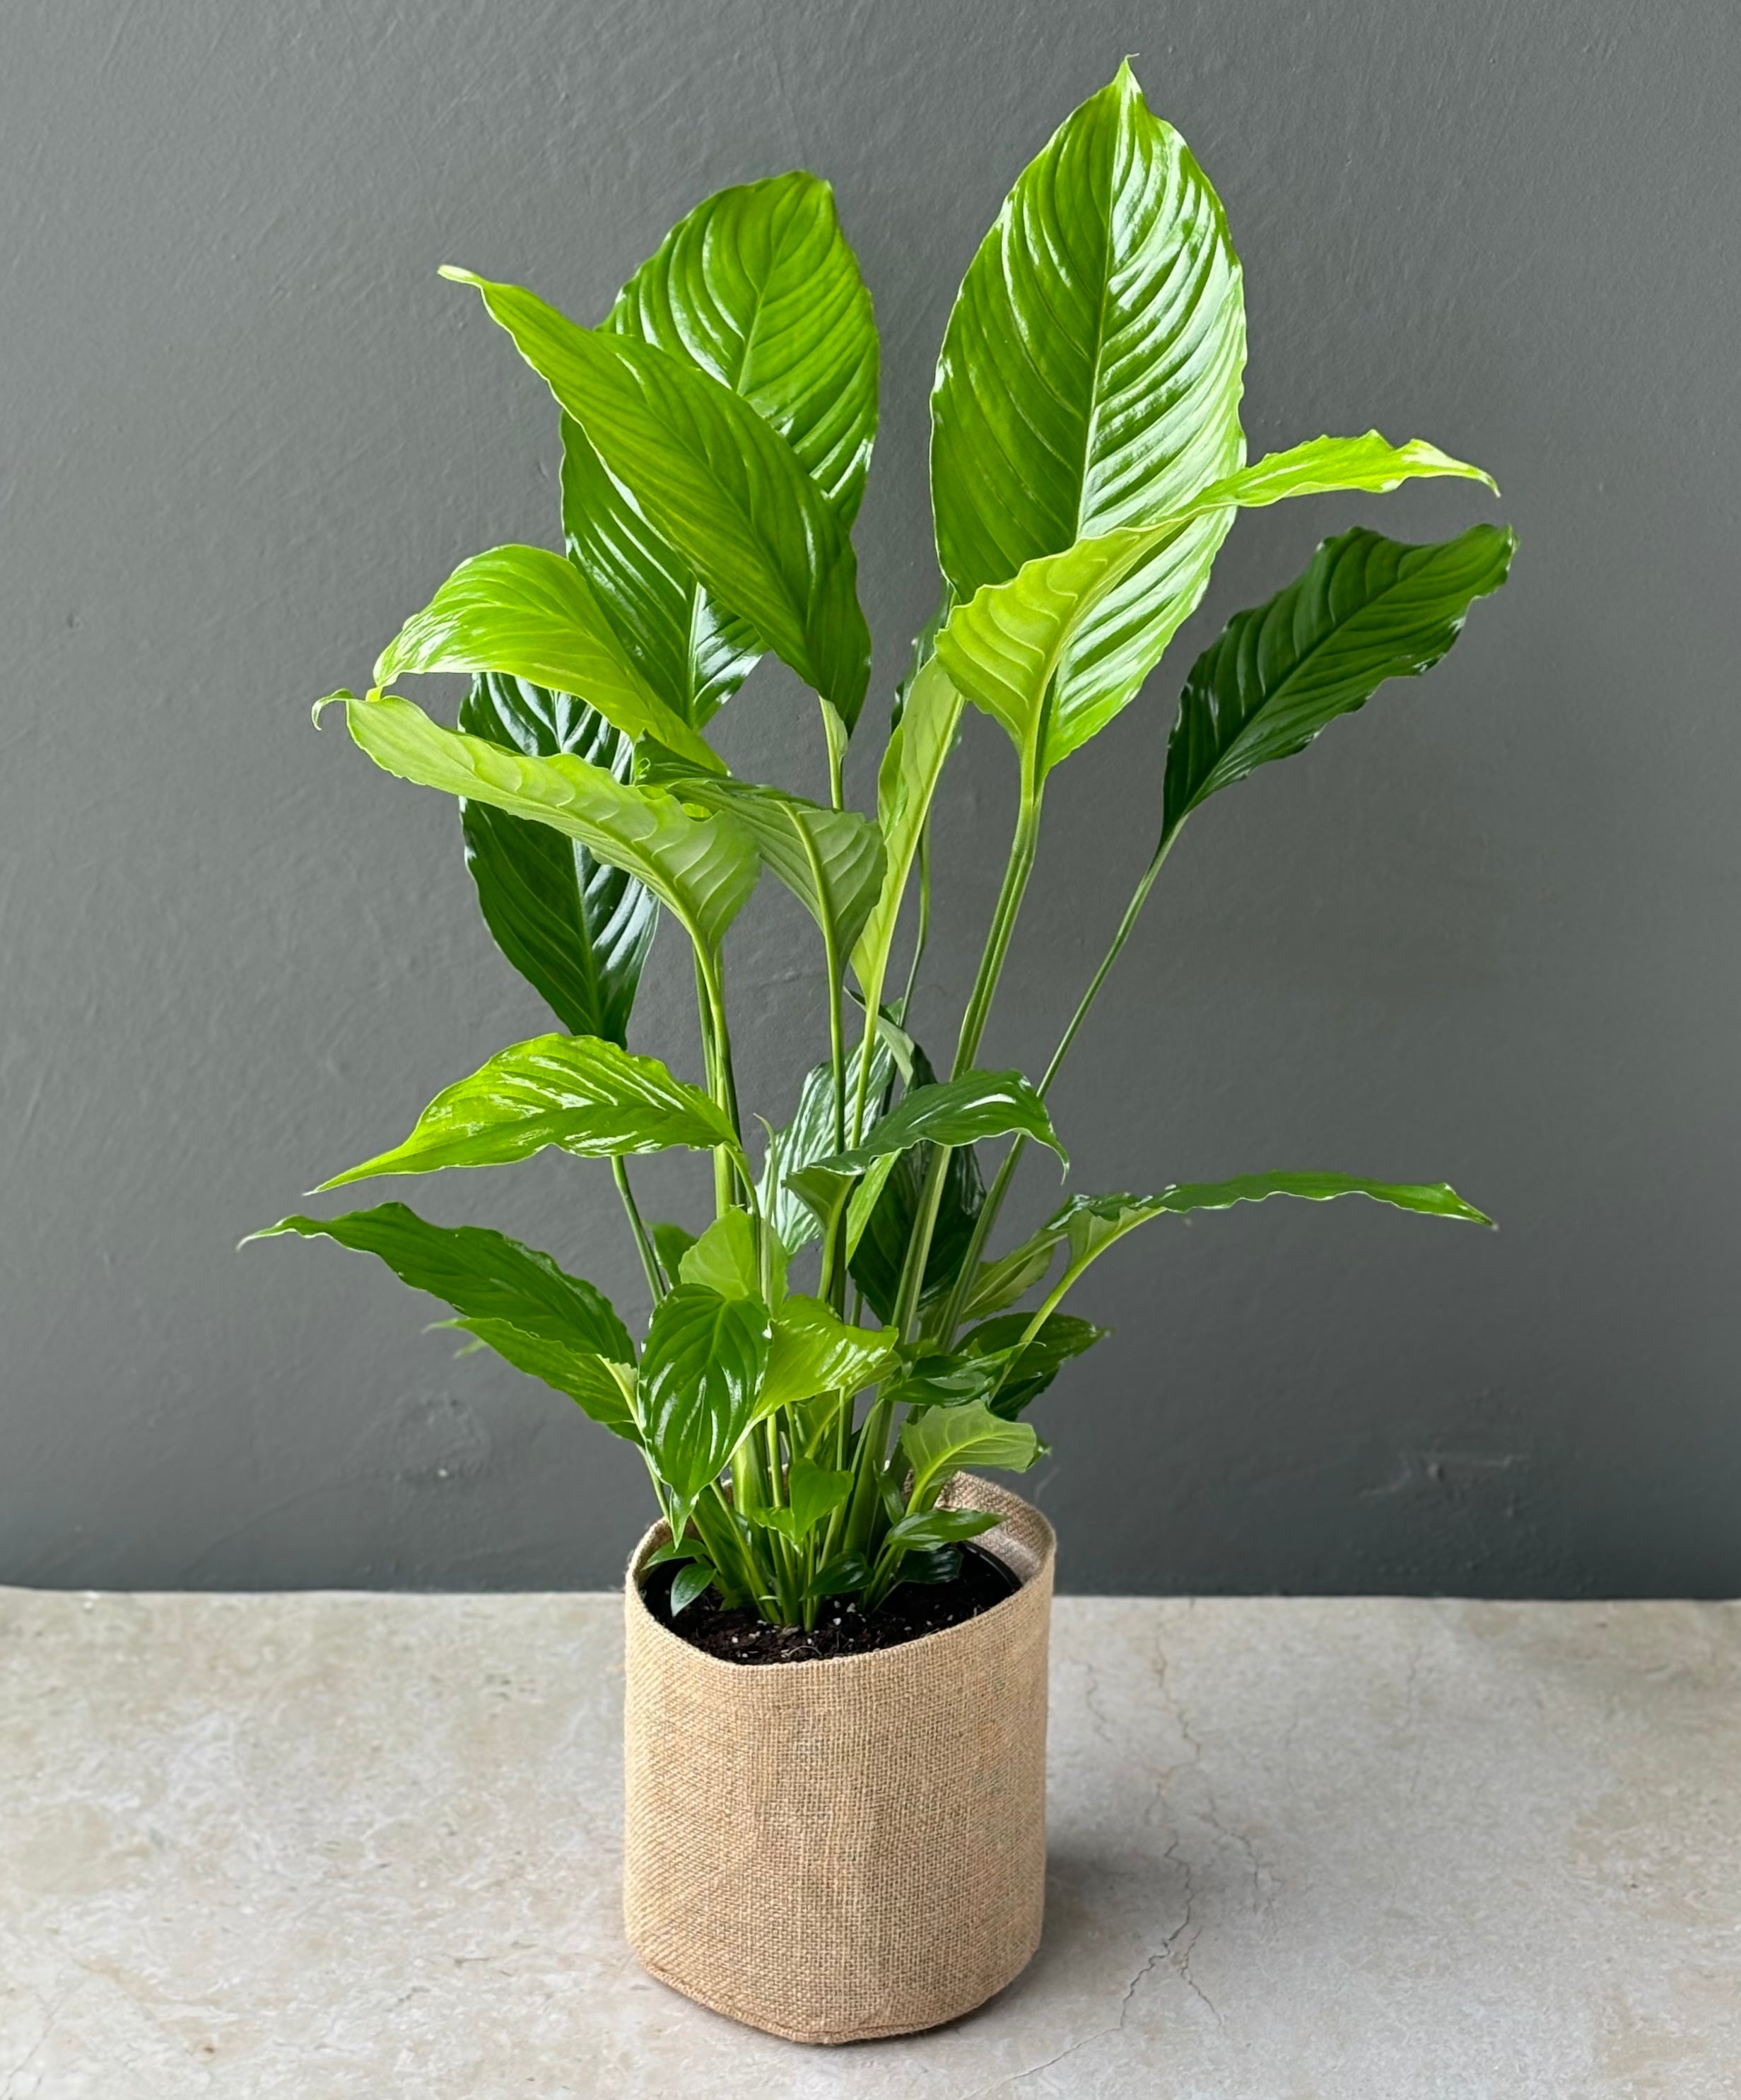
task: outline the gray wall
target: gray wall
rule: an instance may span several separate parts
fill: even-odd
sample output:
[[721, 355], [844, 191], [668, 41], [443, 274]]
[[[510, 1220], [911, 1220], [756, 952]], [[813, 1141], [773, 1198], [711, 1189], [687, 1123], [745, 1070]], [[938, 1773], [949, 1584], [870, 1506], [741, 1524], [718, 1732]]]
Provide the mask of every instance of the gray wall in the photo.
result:
[[[1056, 1101], [1084, 1189], [1298, 1164], [1453, 1182], [1503, 1220], [1496, 1236], [1351, 1205], [1214, 1215], [1127, 1244], [1081, 1294], [1117, 1335], [1040, 1406], [1067, 1584], [1091, 1590], [1417, 1590], [1533, 1595], [1741, 1590], [1735, 1212], [1740, 742], [1734, 675], [1739, 28], [1730, 4], [1007, 0], [1002, 5], [191, 0], [41, 4], [10, 15], [0, 113], [7, 696], [0, 718], [0, 1579], [64, 1585], [571, 1586], [612, 1581], [647, 1502], [633, 1458], [544, 1392], [422, 1330], [432, 1310], [363, 1258], [291, 1243], [231, 1250], [324, 1174], [399, 1136], [430, 1093], [544, 1020], [478, 922], [449, 804], [380, 777], [306, 702], [365, 677], [377, 646], [465, 554], [554, 532], [558, 450], [550, 408], [440, 261], [522, 280], [590, 319], [674, 218], [712, 187], [800, 163], [831, 176], [876, 299], [886, 348], [883, 439], [858, 539], [884, 695], [932, 593], [923, 452], [930, 368], [958, 276], [1018, 167], [1126, 51], [1219, 186], [1248, 268], [1253, 449], [1330, 430], [1422, 433], [1496, 471], [1523, 551], [1445, 667], [1213, 805], [1191, 831]], [[1427, 537], [1493, 511], [1454, 483], [1248, 517], [1153, 692], [1057, 779], [1038, 890], [986, 1049], [994, 1061], [1040, 1063], [1150, 844], [1175, 679], [1220, 619], [1290, 577], [1320, 534], [1360, 518]], [[408, 1189], [438, 1218], [499, 1222], [638, 1302], [604, 1170], [549, 1162]], [[990, 903], [1012, 789], [1007, 748], [976, 722], [945, 815], [943, 931], [920, 1021], [943, 1038]], [[820, 1026], [794, 913], [771, 894], [733, 955], [749, 1090], [779, 1114]], [[811, 724], [782, 674], [764, 672], [727, 717], [734, 763], [789, 779]], [[685, 965], [673, 938], [655, 957], [637, 1040], [693, 1059]], [[683, 1169], [645, 1174], [655, 1211], [682, 1200]], [[1026, 1211], [1056, 1200], [1036, 1164]]]

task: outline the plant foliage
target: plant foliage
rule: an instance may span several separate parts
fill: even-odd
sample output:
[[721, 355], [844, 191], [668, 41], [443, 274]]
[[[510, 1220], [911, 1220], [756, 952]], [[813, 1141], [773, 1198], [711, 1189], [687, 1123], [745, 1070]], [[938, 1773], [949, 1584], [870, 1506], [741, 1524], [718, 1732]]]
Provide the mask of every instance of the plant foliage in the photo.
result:
[[[950, 1507], [949, 1484], [966, 1468], [1027, 1469], [1043, 1447], [1023, 1413], [1104, 1331], [1060, 1307], [1091, 1264], [1141, 1224], [1269, 1198], [1364, 1198], [1426, 1216], [1489, 1222], [1450, 1189], [1320, 1172], [1258, 1173], [1143, 1194], [1073, 1195], [1026, 1240], [993, 1251], [1002, 1205], [1030, 1140], [1069, 1164], [1047, 1103], [1056, 1074], [1183, 824], [1209, 800], [1447, 654], [1474, 602], [1505, 581], [1514, 535], [1484, 523], [1434, 545], [1404, 545], [1361, 525], [1322, 543], [1294, 582], [1231, 620], [1186, 676], [1165, 745], [1156, 842], [1104, 955], [1037, 1080], [980, 1054], [1038, 845], [1047, 776], [1135, 700], [1204, 590], [1240, 510], [1337, 491], [1381, 493], [1417, 477], [1489, 478], [1421, 439], [1318, 436], [1248, 465], [1240, 411], [1246, 336], [1241, 267], [1214, 189], [1126, 68], [1070, 117], [1019, 179], [967, 269], [945, 333], [932, 402], [931, 475], [941, 603], [899, 687], [870, 815], [846, 806], [842, 759], [866, 699], [870, 658], [852, 538], [877, 429], [879, 351], [870, 298], [826, 183], [798, 172], [722, 191], [697, 206], [593, 321], [571, 320], [527, 290], [457, 270], [560, 409], [562, 546], [503, 545], [463, 562], [383, 649], [366, 693], [333, 695], [354, 739], [386, 772], [455, 797], [486, 924], [563, 1031], [511, 1046], [436, 1095], [403, 1141], [322, 1185], [516, 1162], [547, 1149], [609, 1161], [651, 1299], [641, 1345], [600, 1291], [544, 1254], [482, 1228], [432, 1226], [399, 1202], [269, 1229], [368, 1251], [449, 1308], [450, 1323], [641, 1449], [668, 1532], [677, 1611], [708, 1589], [780, 1622], [812, 1624], [824, 1600], [943, 1575], [990, 1517]], [[928, 827], [967, 708], [1002, 726], [1017, 762], [1009, 860], [946, 1071], [906, 1030], [931, 915]], [[785, 1119], [758, 1141], [739, 1105], [725, 965], [726, 937], [765, 871], [813, 920], [828, 1035]], [[712, 717], [770, 652], [817, 696], [828, 802], [732, 775], [707, 736]], [[691, 1079], [628, 1048], [631, 1012], [663, 911], [691, 947], [702, 1048]], [[712, 1155], [712, 1202], [683, 1221], [642, 1222], [625, 1161], [681, 1147]], [[389, 687], [407, 677], [458, 671], [472, 681], [453, 730]], [[979, 1148], [1003, 1148], [988, 1188]]]

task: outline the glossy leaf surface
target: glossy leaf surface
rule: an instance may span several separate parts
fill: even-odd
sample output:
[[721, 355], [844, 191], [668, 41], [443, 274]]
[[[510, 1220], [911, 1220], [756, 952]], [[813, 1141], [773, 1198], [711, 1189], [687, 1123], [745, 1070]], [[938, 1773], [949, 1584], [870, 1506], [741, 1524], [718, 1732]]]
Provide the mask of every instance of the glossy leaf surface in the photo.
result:
[[934, 1498], [937, 1491], [954, 1473], [969, 1467], [1025, 1471], [1038, 1455], [1038, 1440], [1030, 1424], [1003, 1420], [981, 1401], [957, 1406], [932, 1408], [908, 1423], [901, 1432], [901, 1446], [914, 1471], [912, 1502], [919, 1507]]
[[656, 753], [642, 776], [652, 783], [666, 787], [685, 801], [726, 814], [753, 839], [765, 865], [804, 907], [844, 960], [857, 938], [883, 886], [885, 854], [879, 828], [853, 811], [828, 809], [781, 790], [711, 773], [698, 774]]
[[401, 1203], [390, 1202], [326, 1220], [293, 1215], [253, 1238], [293, 1233], [304, 1238], [325, 1237], [346, 1247], [374, 1254], [407, 1285], [438, 1298], [465, 1319], [505, 1321], [529, 1334], [576, 1345], [620, 1362], [633, 1363], [634, 1351], [628, 1333], [606, 1297], [589, 1282], [566, 1274], [549, 1255], [487, 1228], [432, 1225]]
[[[796, 172], [716, 192], [678, 223], [621, 293], [604, 326], [688, 362], [743, 397], [790, 445], [845, 527], [857, 514], [876, 426], [878, 346], [869, 297], [838, 223], [828, 184]], [[564, 520], [571, 545], [595, 583], [615, 624], [669, 704], [699, 729], [740, 684], [761, 651], [754, 629], [714, 605], [677, 549], [639, 514], [571, 418], [564, 417]]]
[[[795, 1254], [817, 1236], [820, 1225], [815, 1208], [796, 1193], [792, 1178], [836, 1149], [837, 1110], [832, 1067], [826, 1063], [814, 1066], [806, 1076], [792, 1119], [770, 1140], [760, 1188], [760, 1202], [788, 1253]], [[893, 1071], [893, 1054], [879, 1036], [874, 1043], [866, 1088], [871, 1115], [877, 1114]], [[850, 1052], [847, 1064], [846, 1103], [855, 1098], [862, 1044]], [[821, 1207], [826, 1215], [832, 1215], [831, 1198], [845, 1196], [845, 1189], [824, 1188], [821, 1193]], [[844, 1127], [845, 1105], [841, 1105], [839, 1127]]]
[[[1109, 86], [1078, 108], [1020, 178], [967, 271], [946, 333], [933, 398], [932, 490], [941, 567], [961, 599], [1013, 578], [1025, 564], [1108, 531], [1162, 516], [1238, 466], [1245, 454], [1238, 418], [1245, 337], [1240, 267], [1214, 193], [1176, 130], [1150, 113], [1127, 64]], [[1059, 653], [1060, 712], [1109, 717], [1136, 690], [1201, 593], [1230, 517], [1211, 510], [1170, 541], [1155, 543], [1087, 607]]]
[[[487, 924], [504, 955], [545, 999], [566, 1031], [624, 1043], [639, 978], [658, 924], [659, 904], [643, 883], [594, 857], [584, 845], [548, 825], [510, 816], [484, 802], [461, 799], [467, 862]], [[459, 712], [458, 730], [530, 757], [573, 756], [627, 781], [634, 761], [632, 741], [582, 701], [512, 677], [489, 673], [476, 677]]]
[[869, 676], [869, 637], [856, 596], [856, 559], [845, 528], [789, 444], [737, 395], [677, 356], [619, 336], [576, 326], [527, 290], [448, 269], [444, 275], [475, 286], [528, 364], [539, 373], [638, 510], [676, 549], [716, 600], [742, 617], [811, 686], [835, 706], [849, 727], [856, 721]]
[[681, 1497], [690, 1501], [722, 1471], [750, 1424], [769, 1350], [769, 1327], [766, 1308], [754, 1299], [726, 1298], [703, 1286], [683, 1283], [661, 1301], [653, 1313], [641, 1364], [640, 1391], [644, 1439], [663, 1479]]
[[893, 731], [878, 773], [878, 825], [885, 848], [885, 875], [852, 955], [853, 969], [867, 1001], [879, 1004], [908, 880], [921, 842], [944, 765], [956, 744], [963, 700], [933, 655], [916, 674], [906, 693], [900, 722]]
[[1000, 1365], [997, 1386], [988, 1401], [994, 1414], [1012, 1419], [1050, 1386], [1064, 1363], [1092, 1347], [1111, 1331], [1072, 1317], [1054, 1312], [1026, 1347], [1019, 1347], [1029, 1322], [1023, 1314], [1009, 1314], [988, 1320], [961, 1339], [959, 1351], [967, 1360], [992, 1359]]
[[1264, 764], [1302, 750], [1334, 717], [1359, 708], [1387, 678], [1417, 676], [1438, 662], [1455, 642], [1473, 601], [1504, 584], [1516, 543], [1510, 530], [1483, 523], [1436, 545], [1409, 546], [1360, 528], [1322, 543], [1302, 576], [1263, 606], [1237, 614], [1189, 673], [1169, 743], [1164, 794], [1163, 844], [1207, 797]]
[[553, 1145], [580, 1156], [619, 1156], [677, 1147], [699, 1149], [737, 1145], [730, 1124], [707, 1094], [674, 1078], [657, 1059], [634, 1055], [602, 1039], [551, 1035], [510, 1047], [434, 1098], [403, 1144], [323, 1183], [324, 1189], [381, 1175], [425, 1173], [444, 1168], [509, 1164]]
[[654, 691], [618, 638], [588, 582], [575, 562], [540, 547], [508, 545], [474, 557], [455, 571], [425, 609], [407, 623], [376, 663], [374, 682], [383, 687], [403, 673], [496, 672], [578, 696], [632, 741], [650, 736], [701, 770], [719, 770], [721, 762], [697, 732]]
[[761, 862], [752, 840], [729, 817], [693, 814], [665, 790], [624, 783], [603, 769], [573, 757], [533, 757], [505, 749], [488, 739], [442, 729], [410, 702], [381, 694], [364, 699], [341, 692], [351, 736], [376, 763], [394, 775], [551, 827], [583, 844], [598, 859], [635, 876], [666, 904], [703, 945], [714, 951], [757, 880]]
[[1067, 1159], [1040, 1097], [1020, 1072], [974, 1070], [958, 1078], [913, 1089], [873, 1127], [859, 1146], [817, 1162], [835, 1172], [861, 1172], [879, 1158], [927, 1142], [955, 1147], [1017, 1132], [1049, 1147], [1062, 1161]]
[[638, 1445], [641, 1436], [624, 1387], [603, 1355], [553, 1336], [530, 1333], [506, 1320], [469, 1317], [459, 1323], [518, 1369], [574, 1400], [590, 1418], [617, 1436]]
[[787, 1299], [772, 1315], [770, 1352], [756, 1413], [764, 1416], [779, 1406], [794, 1405], [825, 1392], [840, 1391], [850, 1396], [878, 1379], [891, 1361], [896, 1338], [891, 1330], [868, 1330], [842, 1321], [825, 1304], [812, 1296], [796, 1295]]
[[[1074, 638], [1112, 591], [1166, 547], [1183, 543], [1200, 518], [1239, 507], [1261, 507], [1294, 496], [1340, 492], [1384, 492], [1417, 478], [1448, 476], [1492, 483], [1483, 472], [1417, 439], [1395, 447], [1375, 430], [1358, 437], [1322, 437], [1265, 458], [1196, 493], [1178, 510], [1145, 523], [1084, 538], [1060, 553], [1030, 561], [1008, 582], [985, 587], [954, 613], [938, 640], [937, 659], [962, 694], [998, 721], [1042, 776], [1103, 727], [1117, 708], [1056, 683]], [[1181, 599], [1176, 607], [1180, 620], [1191, 608]]]

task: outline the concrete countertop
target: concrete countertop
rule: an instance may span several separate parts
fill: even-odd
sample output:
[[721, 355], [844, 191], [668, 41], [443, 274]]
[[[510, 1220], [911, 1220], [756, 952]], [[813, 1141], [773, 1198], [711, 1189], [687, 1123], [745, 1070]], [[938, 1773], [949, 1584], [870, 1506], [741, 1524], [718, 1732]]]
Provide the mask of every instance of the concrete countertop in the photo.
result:
[[1587, 2100], [1741, 2095], [1741, 1606], [1690, 1604], [1505, 1604], [1408, 1600], [1059, 1600], [1053, 1632], [1050, 1897], [1045, 1944], [1026, 1976], [977, 2015], [932, 2036], [822, 2052], [776, 2042], [699, 2010], [645, 1977], [618, 1926], [620, 1604], [612, 1595], [87, 1595], [0, 1590], [0, 2095], [6, 2100], [182, 2100], [207, 2094], [262, 2100], [654, 2100], [829, 2096], [829, 2100]]

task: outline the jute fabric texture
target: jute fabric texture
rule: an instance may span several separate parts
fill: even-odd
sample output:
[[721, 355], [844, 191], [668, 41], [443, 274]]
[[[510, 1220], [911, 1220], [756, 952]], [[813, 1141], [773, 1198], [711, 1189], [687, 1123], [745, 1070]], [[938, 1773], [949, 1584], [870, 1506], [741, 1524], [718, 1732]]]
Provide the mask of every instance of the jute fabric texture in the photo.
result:
[[666, 1535], [657, 1525], [636, 1550], [626, 1586], [624, 1918], [629, 1941], [651, 1974], [709, 2008], [792, 2041], [835, 2043], [919, 2031], [964, 2014], [1012, 1981], [1038, 1945], [1043, 1906], [1047, 1656], [1056, 1538], [1042, 1515], [992, 1483], [960, 1476], [945, 1498], [956, 1506], [994, 1510], [1003, 1521], [983, 1540], [1022, 1580], [1017, 1593], [973, 1620], [884, 1651], [813, 1662], [741, 1666], [707, 1656], [677, 1637], [643, 1602], [637, 1579], [644, 1558]]

